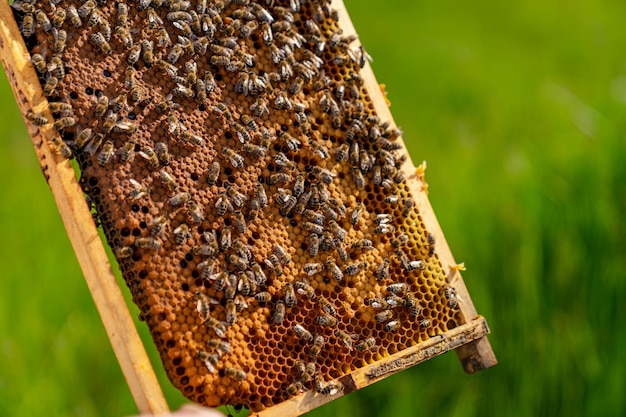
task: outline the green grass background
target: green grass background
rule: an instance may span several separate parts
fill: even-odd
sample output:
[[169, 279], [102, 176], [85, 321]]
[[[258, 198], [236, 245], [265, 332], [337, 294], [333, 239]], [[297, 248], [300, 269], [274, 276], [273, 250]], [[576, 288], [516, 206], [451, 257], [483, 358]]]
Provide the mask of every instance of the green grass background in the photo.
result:
[[[402, 127], [414, 161], [427, 160], [431, 201], [455, 257], [469, 267], [464, 277], [478, 311], [488, 319], [492, 330], [490, 341], [500, 362], [496, 367], [470, 376], [464, 374], [453, 352], [434, 359], [314, 411], [311, 416], [614, 416], [626, 414], [626, 334], [621, 324], [626, 316], [626, 232], [623, 219], [626, 208], [626, 33], [624, 26], [626, 3], [590, 0], [501, 2], [497, 0], [385, 2], [374, 0], [345, 0], [364, 44], [375, 60], [373, 65], [379, 81], [386, 83], [395, 119]], [[74, 256], [4, 75], [0, 83], [0, 416], [123, 416], [137, 412]], [[159, 372], [169, 403], [175, 408], [184, 401]], [[152, 357], [157, 358], [143, 323], [138, 324]]]

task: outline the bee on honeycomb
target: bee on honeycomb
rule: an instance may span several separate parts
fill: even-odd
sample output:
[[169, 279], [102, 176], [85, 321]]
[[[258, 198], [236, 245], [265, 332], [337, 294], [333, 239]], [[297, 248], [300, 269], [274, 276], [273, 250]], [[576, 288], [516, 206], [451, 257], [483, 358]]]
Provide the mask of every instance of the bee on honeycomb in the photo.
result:
[[[306, 391], [330, 397], [347, 392], [340, 378], [374, 360], [374, 355], [388, 356], [461, 324], [458, 296], [446, 286], [433, 235], [426, 230], [402, 170], [406, 160], [398, 129], [378, 118], [360, 72], [369, 57], [354, 35], [346, 35], [329, 0], [137, 2], [17, 0], [12, 4], [33, 58], [32, 62], [56, 119], [50, 121], [32, 112], [27, 119], [40, 127], [51, 123], [61, 137], [55, 145], [66, 156], [75, 158], [126, 281], [156, 343], [169, 379], [190, 400], [205, 405], [241, 404], [257, 412]], [[295, 364], [306, 364], [305, 370], [294, 375]]]

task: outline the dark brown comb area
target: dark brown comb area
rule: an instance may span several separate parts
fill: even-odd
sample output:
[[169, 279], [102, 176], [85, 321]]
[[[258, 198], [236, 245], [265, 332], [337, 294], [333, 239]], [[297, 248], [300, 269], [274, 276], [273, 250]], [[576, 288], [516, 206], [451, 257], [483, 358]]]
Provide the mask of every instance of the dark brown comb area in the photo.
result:
[[93, 205], [143, 319], [147, 322], [171, 381], [190, 399], [204, 405], [243, 404], [255, 411], [268, 407], [311, 388], [321, 395], [333, 395], [344, 389], [336, 379], [358, 368], [462, 324], [454, 288], [448, 286], [431, 237], [416, 208], [401, 167], [406, 158], [399, 131], [377, 116], [359, 73], [369, 56], [353, 36], [344, 36], [328, 0], [274, 1], [141, 0], [132, 2], [54, 0], [50, 2], [16, 1], [13, 6], [55, 120], [50, 122], [33, 113], [28, 118], [36, 124], [53, 123], [64, 139], [56, 147], [79, 162], [82, 188]]

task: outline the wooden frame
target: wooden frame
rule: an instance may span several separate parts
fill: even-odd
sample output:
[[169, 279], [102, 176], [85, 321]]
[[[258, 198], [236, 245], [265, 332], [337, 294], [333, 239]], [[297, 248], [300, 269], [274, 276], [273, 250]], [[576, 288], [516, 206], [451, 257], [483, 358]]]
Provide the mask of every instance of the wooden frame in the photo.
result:
[[[168, 406], [112, 271], [102, 243], [87, 206], [71, 165], [50, 145], [56, 133], [49, 124], [40, 128], [26, 122], [44, 176], [51, 190], [91, 293], [130, 389], [140, 412], [157, 414], [167, 412]], [[471, 373], [494, 366], [497, 362], [486, 335], [490, 332], [485, 319], [477, 315], [468, 292], [427, 197], [424, 186], [413, 165], [408, 161], [403, 167], [420, 215], [427, 228], [436, 237], [438, 257], [444, 268], [448, 268], [447, 281], [455, 286], [460, 299], [460, 308], [465, 324], [368, 366], [359, 369], [340, 379], [345, 388], [343, 394], [328, 396], [316, 394], [312, 391], [301, 394], [273, 407], [250, 415], [259, 416], [281, 415], [288, 416], [299, 415], [395, 373], [446, 352], [455, 349], [466, 372]], [[4, 0], [0, 5], [0, 51], [3, 65], [23, 116], [29, 111], [42, 113], [51, 120], [46, 100], [8, 3]], [[362, 77], [375, 109], [382, 120], [393, 121], [388, 105], [368, 63], [362, 71]], [[346, 35], [356, 33], [342, 0], [333, 0], [332, 5], [339, 13], [339, 23]]]

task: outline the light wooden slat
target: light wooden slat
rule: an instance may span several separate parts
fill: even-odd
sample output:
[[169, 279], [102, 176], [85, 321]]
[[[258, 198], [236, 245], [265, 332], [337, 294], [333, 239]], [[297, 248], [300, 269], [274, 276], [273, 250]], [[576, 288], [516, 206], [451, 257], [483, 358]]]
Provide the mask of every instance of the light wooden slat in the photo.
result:
[[[75, 253], [118, 360], [140, 412], [159, 414], [169, 410], [151, 365], [112, 271], [102, 243], [70, 163], [49, 145], [52, 137], [56, 134], [50, 125], [39, 128], [26, 120], [27, 126], [44, 176], [52, 192]], [[49, 120], [53, 120], [36, 74], [30, 62], [30, 57], [20, 34], [7, 0], [0, 2], [0, 52], [3, 66], [23, 116], [30, 110], [43, 113]]]

